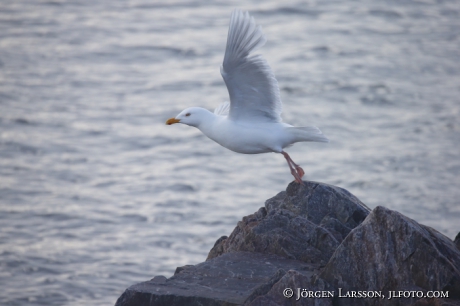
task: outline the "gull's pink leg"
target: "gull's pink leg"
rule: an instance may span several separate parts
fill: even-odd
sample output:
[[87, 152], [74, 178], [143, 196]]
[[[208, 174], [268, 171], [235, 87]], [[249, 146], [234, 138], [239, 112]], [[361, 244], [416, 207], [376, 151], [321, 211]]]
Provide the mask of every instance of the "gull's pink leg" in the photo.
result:
[[303, 169], [298, 165], [295, 163], [294, 162], [290, 157], [291, 156], [288, 156], [291, 162], [295, 168], [300, 177], [302, 178], [304, 175], [305, 174]]
[[303, 177], [305, 173], [304, 171], [300, 166], [296, 165], [296, 166], [295, 170], [296, 169], [298, 173], [301, 178]]
[[[304, 174], [304, 172], [302, 168], [293, 162], [289, 155], [285, 152], [283, 151], [281, 152], [287, 161], [289, 167], [291, 171], [291, 173], [294, 177], [296, 182], [303, 185], [302, 177]], [[294, 168], [295, 166], [295, 170]]]
[[287, 153], [283, 151], [286, 155], [285, 156], [286, 159], [289, 159], [289, 161], [293, 166], [296, 170], [299, 176], [302, 178], [304, 175], [305, 174], [303, 169], [293, 161]]

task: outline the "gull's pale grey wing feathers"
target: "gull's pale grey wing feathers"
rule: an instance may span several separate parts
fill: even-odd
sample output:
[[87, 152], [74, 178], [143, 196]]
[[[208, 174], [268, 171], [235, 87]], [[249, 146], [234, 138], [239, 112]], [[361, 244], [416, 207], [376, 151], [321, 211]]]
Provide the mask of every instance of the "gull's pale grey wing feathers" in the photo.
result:
[[228, 89], [230, 98], [230, 104], [229, 119], [241, 121], [254, 121], [281, 122], [281, 118], [282, 104], [280, 98], [278, 83], [266, 60], [259, 55], [249, 56], [250, 52], [264, 45], [266, 40], [260, 26], [256, 25], [254, 18], [250, 16], [248, 12], [244, 13], [236, 9], [232, 14], [229, 29], [225, 54], [223, 64], [221, 68], [221, 73]]
[[230, 103], [228, 102], [224, 102], [218, 106], [214, 111], [214, 114], [222, 116], [227, 116], [229, 113]]

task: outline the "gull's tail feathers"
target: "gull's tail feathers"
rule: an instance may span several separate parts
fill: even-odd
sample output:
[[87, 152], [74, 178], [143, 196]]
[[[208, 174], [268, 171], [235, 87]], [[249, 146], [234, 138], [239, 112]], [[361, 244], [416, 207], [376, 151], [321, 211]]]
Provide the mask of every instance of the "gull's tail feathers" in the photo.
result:
[[329, 142], [329, 139], [325, 136], [322, 133], [317, 127], [313, 126], [308, 126], [304, 127], [289, 127], [287, 128], [292, 134], [296, 139], [296, 142]]
[[224, 60], [224, 69], [226, 65], [245, 58], [253, 51], [263, 46], [266, 42], [266, 38], [261, 29], [260, 25], [256, 25], [254, 18], [247, 12], [243, 12], [239, 10], [233, 10], [231, 17]]

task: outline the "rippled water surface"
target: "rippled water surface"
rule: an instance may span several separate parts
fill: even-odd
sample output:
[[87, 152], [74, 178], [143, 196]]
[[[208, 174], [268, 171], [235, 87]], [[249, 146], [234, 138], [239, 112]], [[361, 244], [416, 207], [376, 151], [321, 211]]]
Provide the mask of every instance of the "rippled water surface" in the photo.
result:
[[0, 305], [112, 305], [128, 285], [160, 275], [171, 276], [176, 266], [202, 262], [217, 238], [231, 232], [239, 219], [261, 207], [266, 199], [283, 190], [292, 179], [284, 158], [280, 154], [242, 155], [225, 150], [189, 126], [164, 126], [164, 121], [190, 105], [212, 109], [229, 98], [219, 72], [232, 8], [250, 10], [269, 38], [266, 46], [261, 50], [277, 75], [284, 104], [283, 119], [294, 125], [318, 125], [331, 140], [331, 144], [303, 143], [288, 149], [293, 159], [304, 167], [307, 179], [338, 185], [349, 190], [370, 207], [381, 205], [397, 210], [453, 238], [460, 229], [460, 158], [460, 8], [457, 1], [267, 1], [263, 2], [221, 1], [38, 1], [2, 1], [0, 13], [0, 269]]

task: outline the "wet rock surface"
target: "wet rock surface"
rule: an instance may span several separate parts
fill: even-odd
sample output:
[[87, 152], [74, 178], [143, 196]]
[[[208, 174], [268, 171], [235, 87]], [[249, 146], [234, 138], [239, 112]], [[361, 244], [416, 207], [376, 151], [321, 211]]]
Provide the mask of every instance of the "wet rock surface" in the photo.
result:
[[[257, 212], [243, 218], [230, 235], [219, 238], [209, 253], [206, 261], [198, 265], [179, 267], [170, 279], [158, 276], [151, 280], [131, 286], [118, 299], [116, 306], [148, 305], [318, 305], [460, 305], [460, 254], [457, 238], [455, 242], [429, 227], [425, 226], [395, 211], [380, 206], [371, 211], [354, 196], [342, 188], [314, 182], [305, 182], [304, 186], [292, 182], [283, 192], [270, 199]], [[448, 292], [448, 298], [399, 297], [388, 299], [392, 291], [412, 291], [425, 293], [429, 291]], [[377, 298], [354, 298], [346, 293], [359, 292], [380, 292], [384, 296]], [[283, 294], [286, 288], [292, 289], [292, 297], [286, 298]]]

